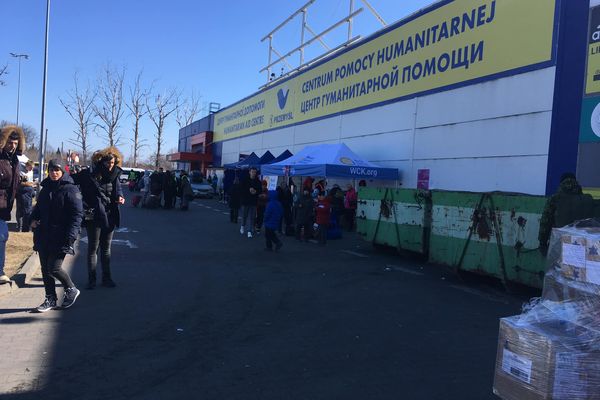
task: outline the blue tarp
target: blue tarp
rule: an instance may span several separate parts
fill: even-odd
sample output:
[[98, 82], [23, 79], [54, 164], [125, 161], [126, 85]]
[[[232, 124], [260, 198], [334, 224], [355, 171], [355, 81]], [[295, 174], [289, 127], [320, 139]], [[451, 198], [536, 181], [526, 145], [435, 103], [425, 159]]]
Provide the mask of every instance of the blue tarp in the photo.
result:
[[273, 164], [263, 166], [261, 170], [261, 175], [275, 175], [280, 176], [285, 175], [287, 170], [290, 176], [312, 176], [360, 179], [399, 180], [399, 173], [398, 169], [381, 167], [364, 160], [359, 157], [353, 152], [343, 143], [338, 144], [326, 144], [307, 146], [301, 151], [287, 159]]

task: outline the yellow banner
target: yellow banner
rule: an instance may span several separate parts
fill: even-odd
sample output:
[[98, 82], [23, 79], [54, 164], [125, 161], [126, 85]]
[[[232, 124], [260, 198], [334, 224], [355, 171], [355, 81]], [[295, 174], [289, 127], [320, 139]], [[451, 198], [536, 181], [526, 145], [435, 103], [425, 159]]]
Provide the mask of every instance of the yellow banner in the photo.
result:
[[397, 23], [389, 30], [317, 66], [215, 114], [214, 127], [214, 141], [221, 141], [328, 116], [334, 114], [395, 100], [481, 78], [538, 64], [552, 60], [556, 0], [455, 0], [430, 11], [411, 21]]
[[589, 43], [588, 50], [586, 84], [586, 95], [600, 93], [600, 7], [595, 7], [590, 10], [590, 26], [588, 42]]

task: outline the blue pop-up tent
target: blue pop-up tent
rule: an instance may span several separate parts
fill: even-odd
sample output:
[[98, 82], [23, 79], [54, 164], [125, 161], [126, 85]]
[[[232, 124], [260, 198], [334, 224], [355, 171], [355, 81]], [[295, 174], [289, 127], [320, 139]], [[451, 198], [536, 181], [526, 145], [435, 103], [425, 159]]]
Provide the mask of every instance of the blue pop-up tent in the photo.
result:
[[281, 176], [287, 173], [291, 176], [315, 176], [360, 179], [399, 180], [399, 173], [398, 169], [381, 167], [362, 159], [351, 150], [343, 143], [337, 144], [325, 144], [308, 146], [296, 154], [285, 160], [276, 163], [262, 166], [261, 173], [264, 175], [274, 175]]
[[289, 158], [293, 155], [289, 150], [286, 150], [283, 152], [277, 157], [273, 160], [266, 164], [272, 164], [285, 160]]
[[229, 169], [247, 169], [251, 167], [256, 167], [260, 165], [260, 159], [253, 151], [249, 156], [240, 161], [235, 163], [226, 164], [225, 163], [224, 168]]
[[268, 151], [260, 157], [259, 164], [262, 165], [271, 163], [275, 158], [273, 154], [269, 151]]

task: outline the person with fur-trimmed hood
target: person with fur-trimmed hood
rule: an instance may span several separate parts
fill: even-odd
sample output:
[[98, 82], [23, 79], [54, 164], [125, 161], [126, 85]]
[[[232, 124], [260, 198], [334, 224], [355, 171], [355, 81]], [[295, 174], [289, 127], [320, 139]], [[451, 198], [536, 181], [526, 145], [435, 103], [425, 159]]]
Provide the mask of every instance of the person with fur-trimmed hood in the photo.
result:
[[4, 272], [6, 243], [8, 239], [8, 228], [7, 223], [11, 218], [11, 212], [20, 182], [20, 176], [19, 163], [17, 155], [21, 155], [25, 148], [25, 136], [23, 131], [20, 127], [13, 125], [8, 125], [0, 128], [0, 284], [6, 283], [10, 281]]
[[87, 289], [95, 289], [96, 283], [97, 252], [99, 248], [102, 267], [102, 285], [106, 287], [115, 287], [116, 285], [112, 278], [111, 271], [111, 245], [115, 227], [120, 227], [120, 213], [119, 206], [125, 203], [119, 179], [122, 172], [121, 166], [122, 154], [114, 147], [108, 147], [93, 154], [91, 168], [83, 170], [73, 176], [76, 183], [80, 186], [83, 197], [84, 213], [84, 224], [87, 230], [88, 242], [88, 252], [87, 256], [88, 270], [88, 284]]

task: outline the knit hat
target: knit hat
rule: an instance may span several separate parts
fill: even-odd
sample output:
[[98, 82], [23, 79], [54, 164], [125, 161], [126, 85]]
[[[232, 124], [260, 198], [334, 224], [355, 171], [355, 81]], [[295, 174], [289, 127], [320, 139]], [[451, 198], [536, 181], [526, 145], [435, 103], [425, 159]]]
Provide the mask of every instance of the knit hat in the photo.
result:
[[576, 178], [575, 174], [571, 172], [567, 172], [562, 175], [560, 179], [560, 182], [562, 182], [568, 179], [572, 179], [576, 180]]
[[51, 159], [48, 163], [48, 171], [51, 171], [55, 169], [60, 169], [64, 174], [65, 172], [64, 168], [60, 160], [56, 159]]

